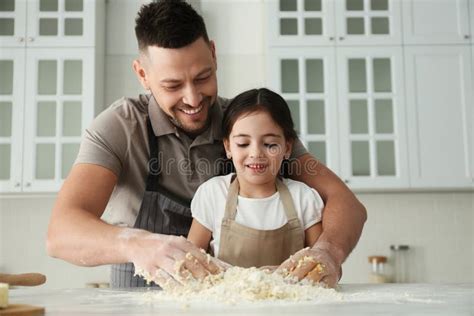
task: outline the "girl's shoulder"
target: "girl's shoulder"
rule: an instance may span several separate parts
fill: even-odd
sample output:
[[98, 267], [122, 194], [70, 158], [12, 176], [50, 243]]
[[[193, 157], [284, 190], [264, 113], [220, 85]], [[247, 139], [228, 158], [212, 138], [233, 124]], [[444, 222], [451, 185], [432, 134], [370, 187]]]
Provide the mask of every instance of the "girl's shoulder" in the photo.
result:
[[317, 200], [322, 202], [322, 200], [320, 194], [313, 188], [309, 186], [303, 182], [294, 180], [287, 178], [282, 178], [283, 182], [288, 188], [288, 189], [293, 197], [303, 198], [304, 197], [316, 198]]
[[202, 183], [199, 187], [199, 189], [203, 189], [207, 190], [219, 188], [223, 189], [228, 190], [230, 183], [233, 174], [227, 174], [229, 175], [217, 176], [213, 177], [209, 179]]

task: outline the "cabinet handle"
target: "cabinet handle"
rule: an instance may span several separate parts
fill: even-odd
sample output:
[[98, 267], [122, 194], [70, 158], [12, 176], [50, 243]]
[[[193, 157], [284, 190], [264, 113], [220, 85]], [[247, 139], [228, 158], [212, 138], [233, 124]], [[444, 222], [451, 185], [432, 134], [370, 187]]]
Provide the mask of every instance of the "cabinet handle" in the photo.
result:
[[329, 40], [332, 41], [334, 40], [334, 37], [330, 36], [332, 37], [329, 37]]
[[344, 182], [346, 183], [350, 183], [350, 180], [349, 179], [345, 179]]
[[19, 37], [18, 40], [20, 42], [24, 42], [25, 40], [25, 38], [23, 37]]
[[15, 187], [17, 188], [20, 187], [20, 182], [16, 182], [14, 186]]
[[342, 40], [340, 41], [344, 40], [344, 37], [340, 36], [339, 39], [340, 40]]
[[26, 184], [26, 187], [30, 187], [31, 185], [30, 181], [29, 183], [28, 181]]
[[28, 42], [33, 42], [34, 40], [34, 38], [32, 37], [28, 37]]
[[469, 39], [470, 37], [470, 35], [464, 35], [465, 40], [466, 39]]

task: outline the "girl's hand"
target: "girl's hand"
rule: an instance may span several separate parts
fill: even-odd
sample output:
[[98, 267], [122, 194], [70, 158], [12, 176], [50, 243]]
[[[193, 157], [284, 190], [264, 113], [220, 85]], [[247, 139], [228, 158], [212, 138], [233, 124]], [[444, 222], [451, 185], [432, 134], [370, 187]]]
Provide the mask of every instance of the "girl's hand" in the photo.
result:
[[339, 253], [339, 250], [327, 242], [317, 242], [313, 248], [305, 248], [299, 251], [281, 264], [275, 272], [291, 277], [295, 278], [299, 281], [303, 279], [307, 279], [319, 283], [323, 283], [328, 287], [335, 288], [342, 274], [341, 263], [337, 261], [335, 254]]

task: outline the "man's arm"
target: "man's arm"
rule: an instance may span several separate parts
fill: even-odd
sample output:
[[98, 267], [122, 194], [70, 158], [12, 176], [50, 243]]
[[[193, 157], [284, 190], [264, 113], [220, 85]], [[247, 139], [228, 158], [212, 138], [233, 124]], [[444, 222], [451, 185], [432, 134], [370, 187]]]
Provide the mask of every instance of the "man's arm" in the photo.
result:
[[[75, 264], [85, 266], [93, 266], [105, 264], [132, 262], [138, 267], [153, 275], [161, 268], [171, 275], [175, 274], [175, 261], [186, 260], [186, 253], [190, 252], [202, 265], [195, 268], [197, 276], [202, 274], [204, 269], [210, 272], [217, 272], [218, 268], [213, 262], [208, 263], [205, 255], [184, 238], [172, 236], [153, 234], [144, 230], [113, 226], [104, 222], [100, 218], [104, 211], [117, 180], [116, 175], [106, 168], [91, 164], [78, 164], [73, 167], [58, 196], [52, 212], [47, 237], [47, 250], [49, 255], [60, 258]], [[194, 275], [195, 271], [191, 271]]]
[[323, 232], [317, 241], [329, 242], [338, 248], [341, 252], [343, 256], [341, 263], [345, 260], [357, 243], [360, 237], [365, 222], [367, 218], [366, 209], [341, 179], [322, 163], [318, 161], [310, 154], [306, 154], [297, 158], [297, 163], [301, 168], [301, 172], [295, 172], [291, 177], [295, 180], [300, 181], [317, 190], [325, 203], [322, 220], [323, 224]]
[[[317, 190], [325, 202], [322, 220], [323, 230], [313, 249], [301, 251], [291, 260], [285, 261], [280, 268], [290, 271], [295, 261], [297, 262], [299, 257], [311, 256], [325, 264], [327, 269], [327, 275], [321, 274], [315, 278], [311, 277], [316, 281], [323, 281], [333, 288], [340, 277], [340, 267], [357, 243], [359, 239], [365, 222], [367, 218], [366, 209], [344, 183], [329, 169], [309, 154], [304, 154], [294, 161], [290, 168], [290, 176], [295, 180], [303, 182]], [[291, 273], [300, 279], [308, 275], [314, 267], [309, 266], [297, 269]]]

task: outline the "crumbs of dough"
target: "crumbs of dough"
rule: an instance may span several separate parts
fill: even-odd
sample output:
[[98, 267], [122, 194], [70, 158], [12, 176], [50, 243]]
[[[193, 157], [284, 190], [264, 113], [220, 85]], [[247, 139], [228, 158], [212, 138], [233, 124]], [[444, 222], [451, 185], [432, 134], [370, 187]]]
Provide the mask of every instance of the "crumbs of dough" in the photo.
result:
[[145, 295], [153, 295], [153, 300], [186, 302], [195, 301], [215, 301], [228, 304], [234, 304], [244, 301], [250, 302], [274, 300], [297, 301], [306, 301], [324, 297], [342, 301], [342, 295], [333, 289], [327, 289], [316, 283], [304, 280], [297, 283], [289, 283], [285, 276], [256, 268], [248, 268], [232, 267], [224, 272], [214, 275], [210, 275], [202, 280], [192, 280], [183, 286], [168, 288], [164, 291], [149, 293]]

